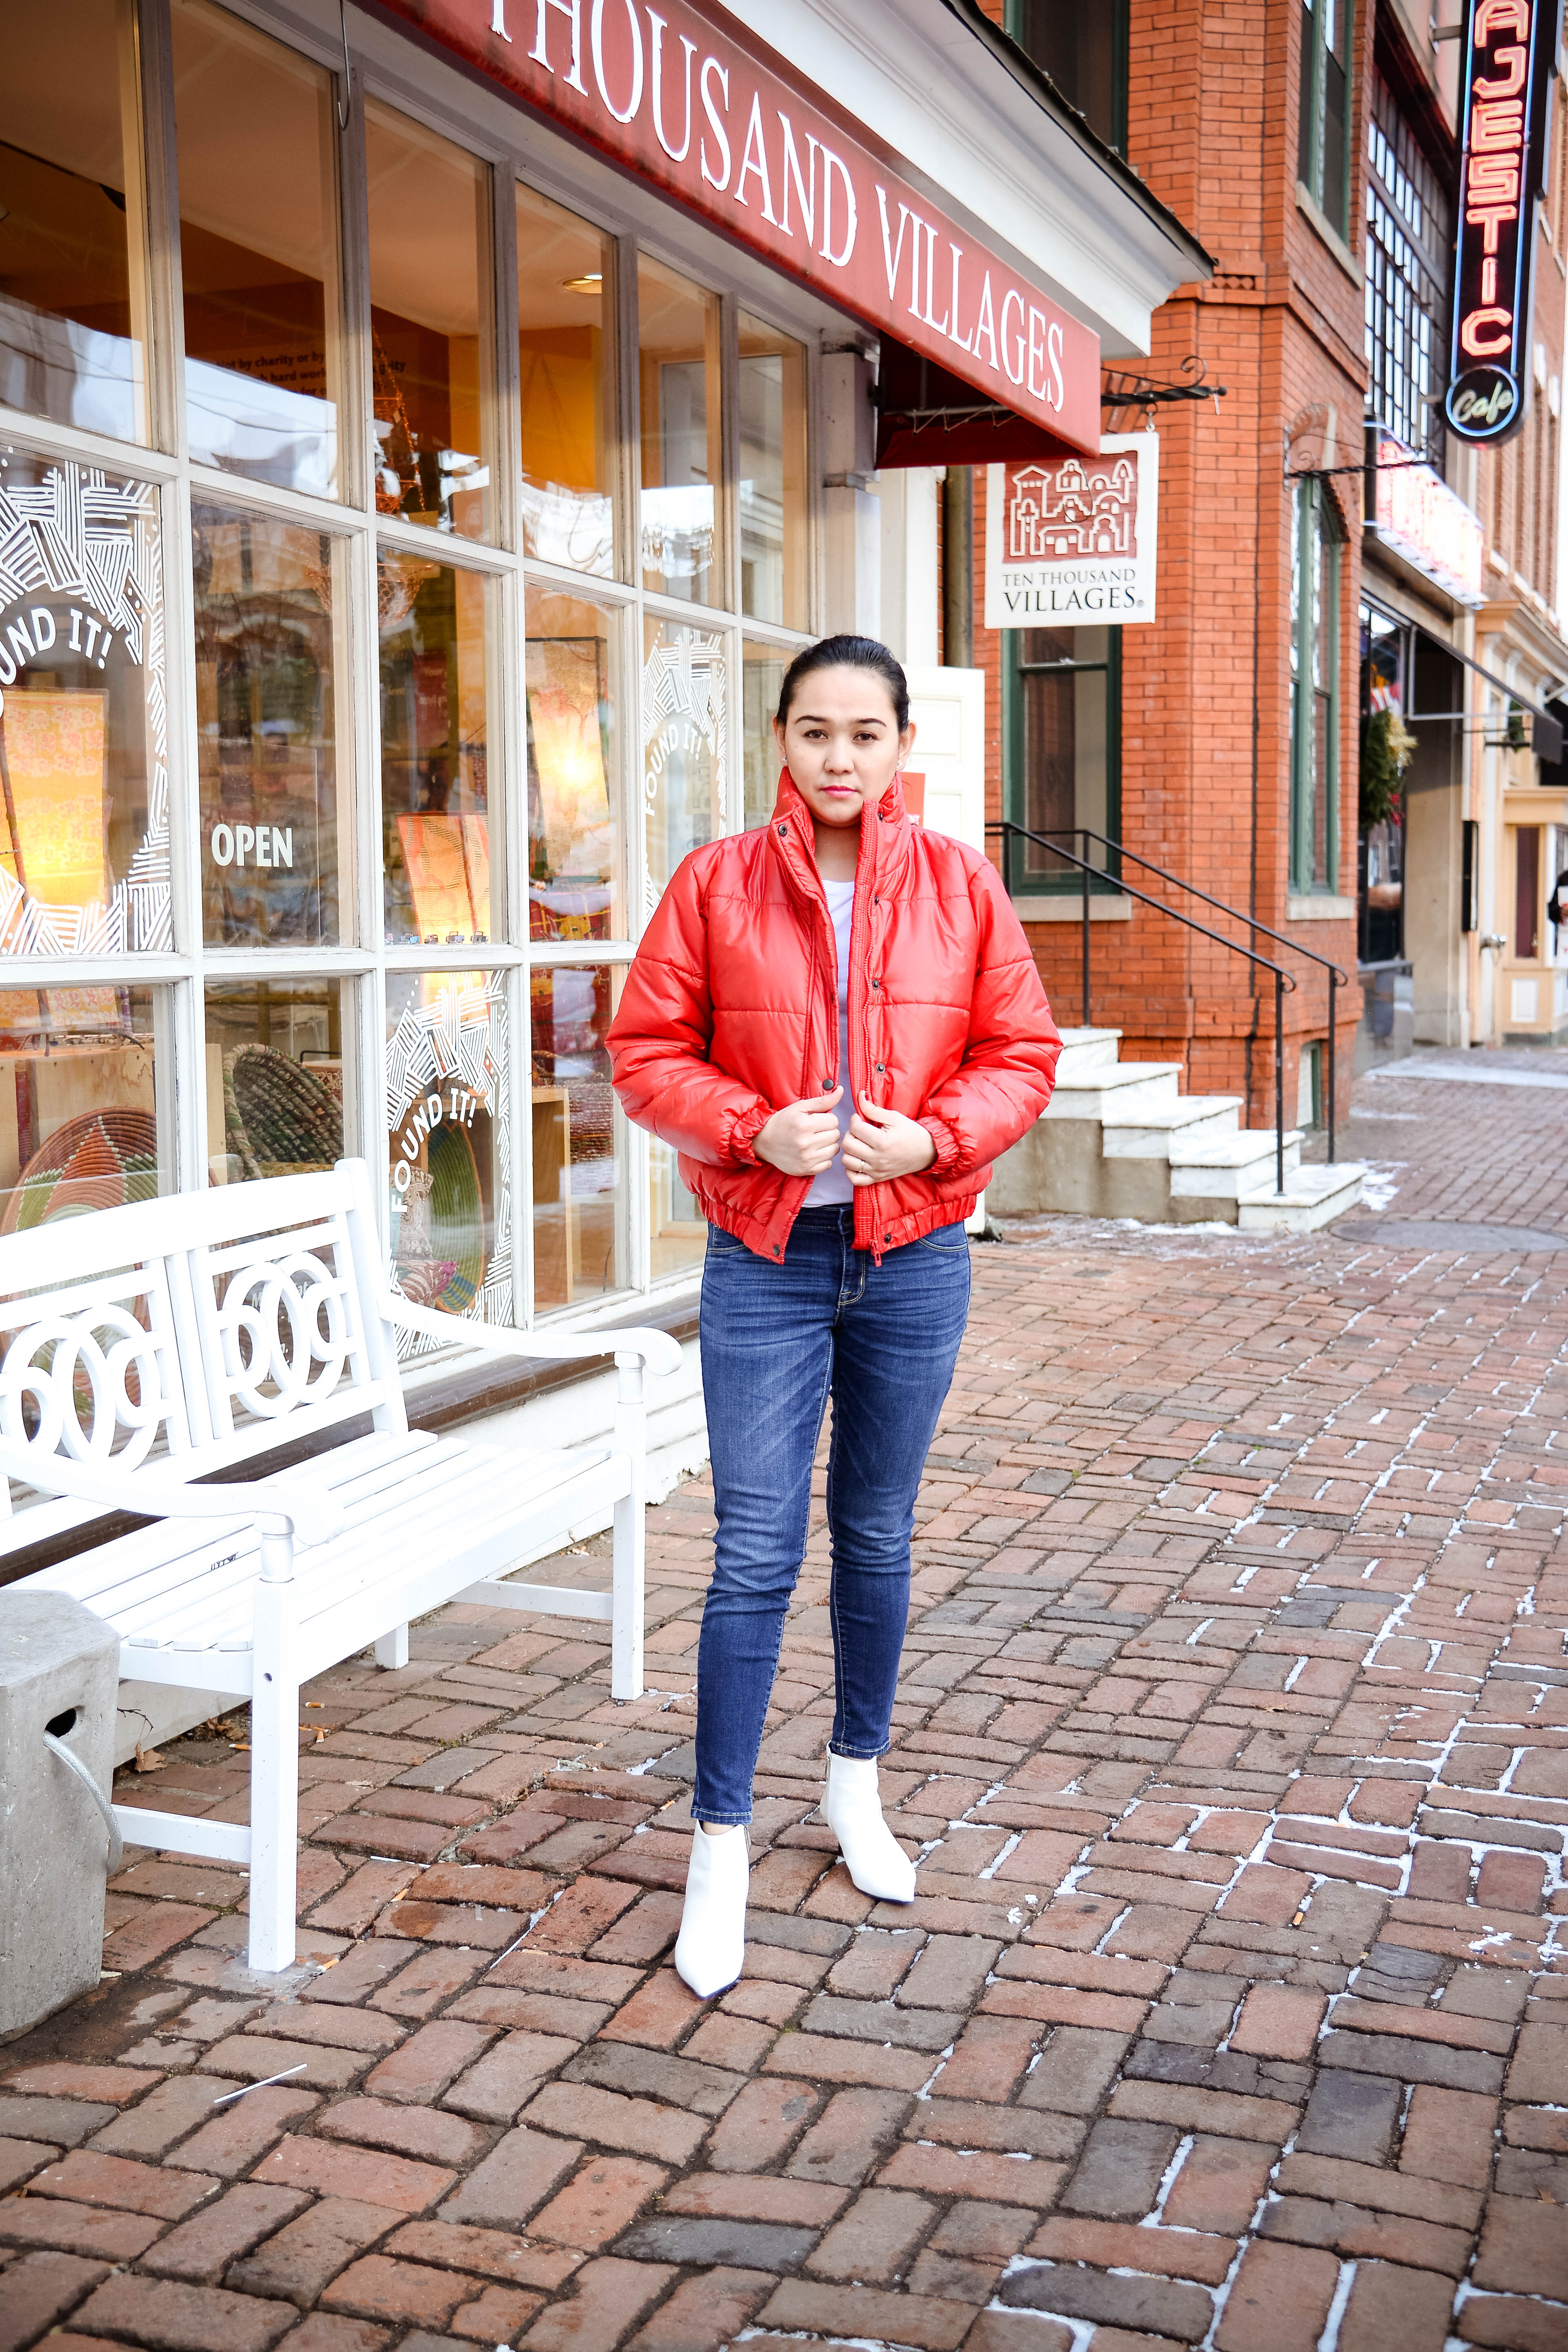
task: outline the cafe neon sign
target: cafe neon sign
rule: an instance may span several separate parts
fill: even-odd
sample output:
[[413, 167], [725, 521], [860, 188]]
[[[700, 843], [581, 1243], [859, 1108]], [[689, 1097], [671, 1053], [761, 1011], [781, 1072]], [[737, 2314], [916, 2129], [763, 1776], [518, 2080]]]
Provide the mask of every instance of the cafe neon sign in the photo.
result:
[[1535, 215], [1543, 171], [1549, 103], [1562, 0], [1468, 0], [1460, 100], [1464, 184], [1456, 236], [1452, 305], [1453, 331], [1446, 416], [1454, 434], [1471, 444], [1499, 444], [1521, 429], [1528, 397]]

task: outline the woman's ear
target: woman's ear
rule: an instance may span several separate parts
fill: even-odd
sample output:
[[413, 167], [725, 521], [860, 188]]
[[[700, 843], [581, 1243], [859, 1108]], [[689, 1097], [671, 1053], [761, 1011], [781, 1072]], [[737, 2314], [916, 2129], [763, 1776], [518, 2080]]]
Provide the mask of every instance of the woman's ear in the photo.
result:
[[784, 727], [776, 714], [771, 721], [777, 746], [782, 756], [785, 751], [785, 739]]
[[900, 769], [907, 765], [910, 755], [913, 748], [918, 730], [912, 720], [900, 733], [899, 740], [899, 764]]

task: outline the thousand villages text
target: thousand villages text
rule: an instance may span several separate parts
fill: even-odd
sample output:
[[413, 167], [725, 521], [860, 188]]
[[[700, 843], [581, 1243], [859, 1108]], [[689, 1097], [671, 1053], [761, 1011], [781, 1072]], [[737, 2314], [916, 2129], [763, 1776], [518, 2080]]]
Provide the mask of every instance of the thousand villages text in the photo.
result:
[[[490, 12], [486, 40], [473, 0], [388, 0], [395, 11], [560, 121], [669, 189], [710, 219], [877, 325], [936, 355], [971, 383], [1005, 379], [1020, 397], [1009, 404], [1051, 412], [1056, 428], [1085, 448], [1099, 446], [1099, 339], [994, 255], [960, 242], [956, 225], [811, 102], [695, 12], [669, 0], [663, 13], [631, 0], [479, 0]], [[866, 179], [874, 189], [878, 231], [868, 241], [863, 218]]]

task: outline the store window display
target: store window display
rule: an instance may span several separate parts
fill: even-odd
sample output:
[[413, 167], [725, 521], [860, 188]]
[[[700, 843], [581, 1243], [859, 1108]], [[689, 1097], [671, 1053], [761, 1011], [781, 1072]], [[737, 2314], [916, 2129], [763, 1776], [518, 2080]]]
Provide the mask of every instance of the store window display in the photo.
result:
[[489, 537], [491, 525], [489, 459], [481, 374], [489, 371], [489, 323], [487, 298], [489, 173], [475, 158], [387, 107], [368, 100], [365, 108], [374, 423], [376, 449], [376, 510], [473, 540]]
[[74, 0], [69, 10], [9, 10], [0, 79], [0, 404], [122, 440], [147, 439], [144, 238], [130, 17], [113, 0]]
[[236, 474], [327, 497], [338, 491], [338, 420], [341, 394], [333, 92], [330, 75], [203, 0], [174, 0], [172, 24], [178, 156], [187, 426], [193, 457]]
[[163, 578], [157, 493], [152, 485], [0, 447], [0, 950], [11, 955], [113, 953], [171, 944]]
[[417, 1304], [505, 1325], [516, 1320], [511, 1204], [511, 1131], [507, 1111], [507, 980], [504, 972], [478, 971], [389, 974], [386, 984], [388, 1191], [391, 1271], [398, 1290]]
[[637, 264], [641, 430], [640, 562], [645, 588], [702, 604], [718, 604], [722, 594], [721, 552], [716, 531], [716, 488], [721, 478], [719, 299], [659, 261], [642, 254]]
[[248, 979], [209, 983], [205, 993], [208, 1181], [224, 1184], [331, 1168], [345, 1150], [342, 988], [335, 980], [311, 979]]
[[170, 1169], [160, 1155], [152, 992], [99, 986], [54, 989], [0, 988], [0, 1234], [16, 1233], [54, 1220], [153, 1197], [172, 1188]]
[[616, 780], [619, 772], [618, 615], [612, 608], [536, 583], [528, 589], [526, 664], [530, 935], [532, 940], [567, 941], [626, 936], [622, 835]]
[[607, 577], [616, 572], [612, 472], [615, 429], [612, 239], [533, 189], [519, 185], [516, 192], [523, 546], [528, 555]]
[[383, 549], [378, 559], [384, 929], [386, 945], [432, 945], [487, 941], [493, 930], [488, 760], [487, 649], [492, 585], [480, 575]]
[[214, 944], [296, 945], [339, 941], [337, 677], [342, 666], [347, 557], [345, 542], [313, 529], [201, 502], [193, 510], [201, 860], [205, 936]]
[[618, 999], [621, 968], [602, 964], [562, 964], [531, 972], [530, 981], [531, 1102], [533, 1293], [537, 1308], [546, 1310], [622, 1287], [623, 1165], [605, 1038]]

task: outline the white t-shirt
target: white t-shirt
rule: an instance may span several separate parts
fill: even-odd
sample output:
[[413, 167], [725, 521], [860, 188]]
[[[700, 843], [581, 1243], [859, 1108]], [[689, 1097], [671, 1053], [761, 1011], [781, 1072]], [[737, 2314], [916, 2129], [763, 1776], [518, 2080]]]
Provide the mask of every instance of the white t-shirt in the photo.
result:
[[826, 1171], [813, 1180], [803, 1205], [809, 1207], [845, 1205], [854, 1201], [854, 1190], [842, 1165], [842, 1142], [855, 1110], [851, 1090], [847, 1021], [847, 998], [850, 933], [855, 887], [854, 881], [825, 880], [823, 884], [836, 941], [839, 1027], [839, 1083], [843, 1091], [836, 1108], [840, 1132], [840, 1150]]

